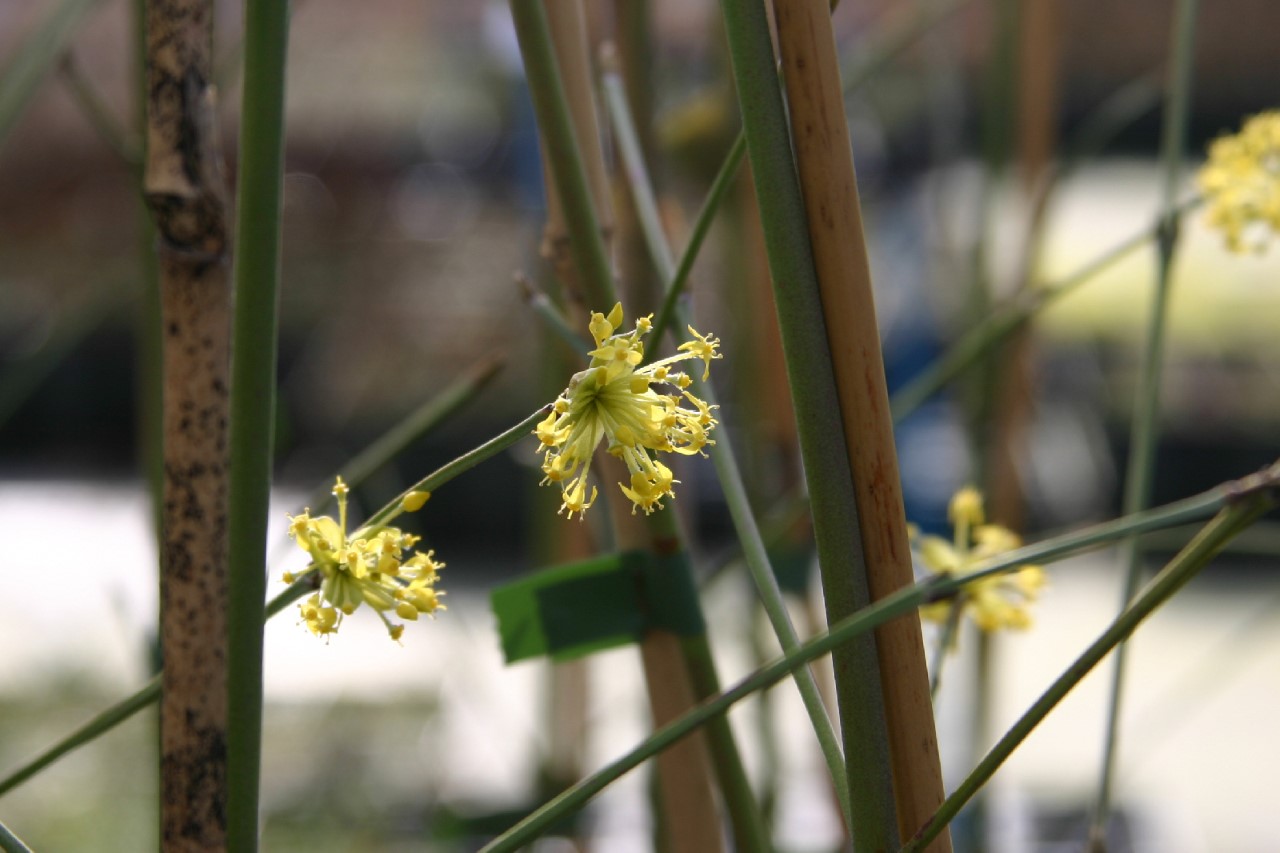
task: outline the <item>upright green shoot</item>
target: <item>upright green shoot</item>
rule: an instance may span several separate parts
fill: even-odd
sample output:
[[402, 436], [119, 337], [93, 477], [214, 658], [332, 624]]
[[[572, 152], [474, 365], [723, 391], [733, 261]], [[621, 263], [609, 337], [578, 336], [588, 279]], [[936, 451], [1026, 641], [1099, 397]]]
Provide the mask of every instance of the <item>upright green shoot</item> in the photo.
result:
[[[1127, 514], [1138, 512], [1150, 505], [1159, 439], [1160, 387], [1163, 371], [1173, 264], [1179, 236], [1177, 195], [1185, 150], [1190, 104], [1198, 0], [1178, 0], [1175, 11], [1161, 142], [1161, 216], [1156, 233], [1156, 276], [1130, 436], [1122, 509]], [[1117, 754], [1117, 741], [1128, 645], [1122, 644], [1116, 650], [1098, 789], [1089, 831], [1089, 849], [1101, 853], [1105, 848]], [[1127, 606], [1137, 592], [1142, 574], [1143, 552], [1141, 541], [1135, 537], [1125, 541], [1121, 557], [1127, 568], [1121, 606]]]
[[257, 850], [262, 708], [262, 611], [266, 588], [265, 563], [276, 392], [277, 330], [283, 160], [284, 77], [288, 29], [288, 0], [249, 0], [246, 10], [244, 107], [242, 111], [236, 242], [235, 297], [232, 362], [230, 511], [228, 528], [230, 565], [228, 632], [228, 847], [240, 851]]

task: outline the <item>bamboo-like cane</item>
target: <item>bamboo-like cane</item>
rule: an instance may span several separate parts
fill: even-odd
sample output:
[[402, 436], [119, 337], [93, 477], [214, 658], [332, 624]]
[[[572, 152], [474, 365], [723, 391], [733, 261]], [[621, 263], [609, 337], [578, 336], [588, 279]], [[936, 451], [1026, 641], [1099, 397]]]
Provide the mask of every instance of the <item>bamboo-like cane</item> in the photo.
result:
[[147, 10], [147, 156], [142, 189], [158, 228], [164, 341], [163, 460], [164, 464], [161, 569], [161, 646], [165, 665], [161, 706], [161, 838], [163, 850], [211, 850], [226, 846], [226, 672], [228, 404], [230, 319], [229, 238], [211, 78], [212, 3], [207, 0], [154, 0]]
[[[868, 263], [828, 3], [824, 0], [775, 0], [774, 6], [796, 156], [823, 305], [850, 462], [852, 466], [869, 591], [876, 601], [914, 582]], [[899, 830], [903, 838], [912, 836], [941, 803], [944, 795], [919, 617], [910, 613], [876, 630]], [[929, 849], [947, 851], [951, 844], [945, 832]]]

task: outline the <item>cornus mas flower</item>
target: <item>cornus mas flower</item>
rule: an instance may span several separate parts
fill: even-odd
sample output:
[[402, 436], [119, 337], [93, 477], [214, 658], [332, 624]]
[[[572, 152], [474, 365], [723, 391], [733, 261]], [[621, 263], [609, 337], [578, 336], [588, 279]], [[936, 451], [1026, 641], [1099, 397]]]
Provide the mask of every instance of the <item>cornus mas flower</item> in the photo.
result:
[[1238, 134], [1220, 137], [1211, 144], [1206, 163], [1197, 175], [1197, 183], [1209, 203], [1206, 220], [1211, 227], [1223, 230], [1230, 251], [1241, 252], [1247, 249], [1259, 252], [1265, 249], [1270, 232], [1280, 231], [1280, 111], [1266, 111], [1247, 120]]
[[[982, 495], [975, 489], [966, 486], [954, 495], [947, 511], [955, 533], [951, 542], [936, 536], [914, 536], [922, 562], [931, 570], [965, 576], [985, 560], [1021, 546], [1020, 538], [1005, 527], [985, 524]], [[938, 602], [921, 608], [923, 617], [938, 622], [945, 622], [952, 607], [962, 607], [980, 629], [990, 632], [1004, 628], [1025, 629], [1032, 624], [1028, 605], [1034, 601], [1045, 582], [1044, 571], [1038, 566], [1026, 566], [1013, 573], [992, 576], [966, 585], [953, 601]]]
[[368, 604], [384, 622], [392, 639], [399, 640], [405, 625], [392, 622], [389, 613], [408, 621], [416, 621], [420, 614], [434, 615], [436, 611], [448, 609], [438, 600], [446, 593], [435, 589], [443, 563], [435, 561], [433, 551], [421, 552], [411, 550], [421, 538], [392, 527], [362, 528], [347, 534], [347, 497], [349, 489], [339, 476], [333, 491], [338, 503], [339, 518], [337, 522], [327, 516], [311, 517], [309, 508], [298, 516], [290, 516], [289, 534], [312, 559], [308, 568], [298, 575], [286, 573], [283, 580], [288, 584], [313, 571], [320, 574], [319, 591], [300, 605], [301, 618], [314, 635], [321, 636], [337, 632], [345, 615], [351, 614], [363, 604]]
[[595, 342], [589, 367], [573, 376], [567, 389], [556, 399], [553, 409], [534, 431], [542, 443], [544, 484], [559, 484], [563, 500], [560, 512], [580, 516], [596, 501], [597, 491], [593, 485], [588, 496], [588, 476], [594, 451], [604, 440], [608, 452], [624, 461], [630, 474], [629, 483], [618, 483], [624, 495], [646, 514], [662, 508], [662, 499], [674, 495], [672, 471], [657, 458], [660, 453], [698, 454], [712, 442], [707, 436], [717, 423], [710, 406], [687, 390], [694, 380], [672, 366], [684, 361], [702, 360], [704, 381], [709, 377], [710, 362], [718, 357], [719, 340], [688, 328], [694, 339], [680, 346], [678, 354], [641, 367], [644, 357], [643, 337], [652, 329], [650, 317], [640, 317], [631, 333], [615, 334], [623, 321], [623, 309], [618, 303], [607, 316], [594, 312], [588, 326]]

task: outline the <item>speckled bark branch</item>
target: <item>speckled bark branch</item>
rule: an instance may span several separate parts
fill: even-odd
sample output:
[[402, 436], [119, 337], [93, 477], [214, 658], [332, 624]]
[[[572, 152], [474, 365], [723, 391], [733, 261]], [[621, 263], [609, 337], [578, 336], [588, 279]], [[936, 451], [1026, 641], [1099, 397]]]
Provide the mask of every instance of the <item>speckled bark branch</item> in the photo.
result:
[[161, 639], [165, 666], [161, 707], [161, 847], [167, 851], [220, 850], [226, 847], [226, 567], [230, 279], [228, 229], [211, 81], [212, 3], [207, 0], [149, 0], [147, 8], [147, 158], [143, 191], [157, 225], [161, 280], [164, 375], [163, 427], [164, 441], [161, 578]]

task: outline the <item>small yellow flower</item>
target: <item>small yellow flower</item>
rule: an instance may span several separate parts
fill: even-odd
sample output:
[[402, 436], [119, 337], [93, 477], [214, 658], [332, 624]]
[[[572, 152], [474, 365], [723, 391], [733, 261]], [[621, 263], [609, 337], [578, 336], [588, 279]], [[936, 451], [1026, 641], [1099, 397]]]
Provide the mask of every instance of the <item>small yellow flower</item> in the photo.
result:
[[1280, 231], [1280, 110], [1261, 112], [1246, 121], [1239, 133], [1218, 138], [1210, 146], [1207, 161], [1198, 174], [1197, 183], [1208, 202], [1206, 221], [1212, 227], [1223, 231], [1229, 249], [1234, 252], [1249, 250], [1260, 252], [1264, 250], [1271, 232]]
[[[913, 528], [912, 537], [924, 565], [934, 572], [947, 572], [962, 577], [995, 556], [1020, 547], [1022, 541], [1015, 533], [998, 525], [985, 524], [982, 494], [971, 486], [958, 491], [949, 505], [948, 516], [953, 525], [953, 540], [949, 542], [937, 536], [923, 535]], [[961, 607], [981, 630], [990, 632], [1004, 628], [1026, 629], [1031, 625], [1029, 606], [1035, 600], [1046, 579], [1040, 566], [1024, 566], [1015, 572], [988, 577], [965, 586], [953, 601], [939, 602], [921, 607], [922, 616], [932, 621], [944, 623], [953, 607]]]
[[347, 535], [347, 497], [349, 489], [339, 476], [333, 491], [338, 503], [339, 518], [337, 522], [327, 516], [311, 517], [309, 510], [290, 518], [289, 534], [311, 557], [311, 563], [302, 574], [286, 573], [285, 580], [290, 584], [309, 572], [319, 572], [319, 591], [300, 605], [302, 620], [313, 634], [320, 636], [336, 633], [344, 618], [366, 603], [382, 618], [392, 638], [399, 640], [404, 626], [392, 623], [386, 614], [391, 611], [405, 620], [416, 621], [420, 613], [431, 615], [446, 608], [439, 600], [445, 593], [434, 588], [444, 564], [435, 560], [433, 551], [413, 552], [406, 560], [405, 555], [421, 538], [393, 527], [361, 528]]
[[[688, 391], [693, 379], [671, 366], [687, 360], [702, 360], [704, 381], [709, 376], [710, 362], [720, 357], [718, 339], [688, 329], [695, 339], [680, 346], [677, 355], [640, 367], [644, 359], [643, 336], [652, 329], [649, 317], [640, 318], [631, 333], [617, 334], [624, 317], [620, 303], [607, 316], [594, 312], [588, 325], [595, 344], [588, 367], [571, 378], [568, 388], [558, 397], [551, 411], [533, 432], [542, 443], [544, 484], [559, 483], [562, 491], [561, 513], [582, 515], [598, 496], [594, 485], [587, 491], [592, 455], [603, 440], [609, 453], [623, 460], [630, 474], [630, 482], [618, 484], [625, 497], [647, 514], [662, 508], [662, 499], [673, 495], [674, 480], [671, 470], [657, 459], [657, 453], [699, 454], [713, 442], [708, 436], [717, 424], [712, 407]], [[670, 394], [655, 390], [654, 386], [668, 386]]]

